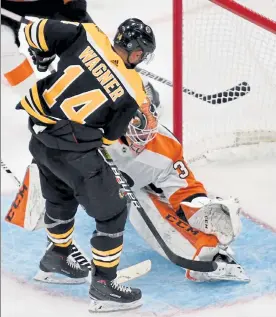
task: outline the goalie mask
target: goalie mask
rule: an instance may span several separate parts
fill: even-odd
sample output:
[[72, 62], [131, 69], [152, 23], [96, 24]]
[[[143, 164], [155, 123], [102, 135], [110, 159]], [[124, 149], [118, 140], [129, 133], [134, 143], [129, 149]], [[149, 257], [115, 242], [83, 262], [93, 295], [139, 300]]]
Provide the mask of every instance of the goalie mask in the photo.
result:
[[138, 154], [142, 152], [145, 147], [147, 143], [154, 139], [156, 135], [158, 127], [158, 116], [156, 110], [156, 105], [146, 103], [138, 110], [135, 115], [129, 123], [127, 131], [125, 135], [129, 146], [134, 152]]

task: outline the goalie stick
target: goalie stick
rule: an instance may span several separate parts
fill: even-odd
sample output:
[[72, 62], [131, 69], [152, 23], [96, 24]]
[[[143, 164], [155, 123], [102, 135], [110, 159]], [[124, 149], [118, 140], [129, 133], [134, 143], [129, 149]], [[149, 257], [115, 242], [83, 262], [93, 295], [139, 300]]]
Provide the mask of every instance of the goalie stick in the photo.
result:
[[[242, 82], [237, 85], [225, 91], [209, 95], [208, 95], [201, 93], [196, 92], [188, 88], [183, 87], [183, 92], [196, 98], [214, 105], [230, 102], [244, 96], [249, 93], [251, 89], [248, 83], [246, 82]], [[158, 75], [144, 69], [138, 67], [134, 68], [141, 74], [149, 78], [151, 78], [155, 80], [168, 86], [173, 87], [173, 83], [167, 79], [164, 78]]]
[[167, 256], [171, 261], [177, 265], [186, 269], [203, 272], [211, 272], [216, 270], [218, 266], [214, 261], [196, 261], [187, 259], [179, 256], [173, 252], [171, 250], [167, 245], [160, 235], [156, 229], [145, 211], [138, 201], [136, 197], [128, 184], [122, 175], [120, 171], [105, 148], [100, 148], [99, 151], [102, 156], [106, 162], [111, 168], [115, 176], [117, 181], [121, 187], [124, 191], [127, 197], [133, 204], [145, 222], [158, 243]]

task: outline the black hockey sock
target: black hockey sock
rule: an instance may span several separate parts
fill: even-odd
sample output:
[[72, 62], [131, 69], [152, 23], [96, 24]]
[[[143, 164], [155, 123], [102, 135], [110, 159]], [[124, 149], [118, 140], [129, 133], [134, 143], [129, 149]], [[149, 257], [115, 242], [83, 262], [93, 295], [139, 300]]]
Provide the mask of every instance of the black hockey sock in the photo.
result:
[[63, 254], [67, 254], [68, 252], [68, 248], [72, 243], [72, 238], [74, 230], [74, 218], [68, 220], [63, 223], [59, 224], [55, 224], [57, 223], [57, 221], [48, 216], [46, 212], [44, 220], [47, 226], [47, 230], [46, 228], [48, 238], [55, 246], [55, 250]]
[[117, 268], [119, 264], [120, 258], [121, 253], [123, 248], [123, 237], [120, 233], [118, 237], [117, 234], [105, 234], [101, 232], [95, 231], [93, 236], [91, 240], [92, 248], [93, 259], [93, 263], [95, 266], [95, 275], [103, 278], [108, 280], [112, 280], [116, 278], [117, 274]]
[[93, 258], [93, 263], [95, 267], [95, 275], [100, 276], [104, 279], [112, 280], [116, 278], [117, 274], [117, 268], [119, 264], [120, 258], [121, 253], [123, 248], [123, 237], [124, 229], [127, 217], [127, 206], [122, 211], [122, 212], [116, 215], [112, 218], [104, 221], [100, 221], [96, 219], [96, 226], [97, 230], [93, 234], [91, 241]]

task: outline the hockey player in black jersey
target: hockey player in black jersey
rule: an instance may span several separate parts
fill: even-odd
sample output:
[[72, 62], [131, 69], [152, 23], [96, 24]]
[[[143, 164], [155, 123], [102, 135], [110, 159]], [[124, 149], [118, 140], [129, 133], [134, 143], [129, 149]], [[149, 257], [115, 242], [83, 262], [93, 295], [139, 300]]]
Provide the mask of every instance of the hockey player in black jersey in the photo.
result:
[[79, 204], [83, 206], [88, 214], [96, 220], [96, 228], [91, 239], [93, 258], [92, 266], [94, 272], [89, 292], [92, 300], [90, 311], [107, 311], [129, 309], [140, 306], [141, 290], [118, 285], [115, 280], [117, 268], [123, 247], [123, 235], [127, 214], [126, 199], [120, 194], [119, 187], [110, 168], [105, 162], [98, 151], [100, 147], [111, 144], [124, 134], [129, 122], [139, 108], [147, 119], [149, 127], [155, 127], [157, 122], [146, 94], [140, 77], [134, 68], [139, 63], [150, 58], [155, 49], [155, 38], [151, 28], [138, 19], [128, 19], [120, 25], [112, 46], [106, 35], [93, 23], [83, 24], [50, 20], [44, 19], [26, 26], [24, 32], [36, 65], [40, 71], [45, 71], [56, 55], [60, 58], [57, 71], [44, 79], [39, 81], [19, 103], [16, 109], [24, 109], [29, 115], [29, 128], [32, 134], [29, 148], [39, 168], [42, 192], [46, 202], [45, 222], [47, 226], [47, 234], [51, 243], [40, 263], [40, 269], [46, 276], [54, 272], [81, 279], [89, 274], [87, 268], [72, 264], [72, 236], [74, 228], [74, 218]]

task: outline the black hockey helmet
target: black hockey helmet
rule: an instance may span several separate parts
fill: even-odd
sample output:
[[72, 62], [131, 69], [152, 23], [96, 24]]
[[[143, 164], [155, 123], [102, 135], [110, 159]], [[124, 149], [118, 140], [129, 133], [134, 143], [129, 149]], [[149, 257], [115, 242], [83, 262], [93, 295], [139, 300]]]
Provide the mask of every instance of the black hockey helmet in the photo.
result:
[[128, 58], [131, 53], [136, 50], [141, 49], [143, 53], [141, 61], [150, 61], [154, 51], [156, 47], [155, 37], [151, 27], [147, 25], [140, 20], [136, 18], [130, 18], [125, 21], [119, 26], [116, 34], [114, 40], [114, 44], [122, 48], [128, 52]]

